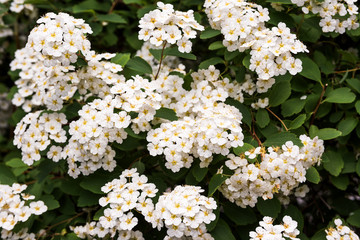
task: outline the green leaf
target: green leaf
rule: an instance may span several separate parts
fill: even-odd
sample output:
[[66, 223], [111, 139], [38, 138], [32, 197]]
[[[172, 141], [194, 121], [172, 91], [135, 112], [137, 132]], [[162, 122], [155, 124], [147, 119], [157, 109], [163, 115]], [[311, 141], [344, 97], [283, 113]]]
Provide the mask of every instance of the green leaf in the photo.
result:
[[213, 211], [213, 212], [216, 216], [215, 220], [206, 225], [207, 230], [210, 232], [215, 229], [216, 226], [218, 221], [219, 221], [220, 209], [220, 207], [218, 207], [214, 210]]
[[109, 22], [121, 24], [126, 24], [127, 22], [124, 18], [119, 15], [115, 13], [112, 13], [108, 14], [98, 14], [97, 17], [98, 20], [104, 22]]
[[217, 50], [225, 47], [222, 43], [222, 41], [218, 41], [211, 43], [208, 48], [210, 50]]
[[314, 60], [317, 64], [323, 73], [328, 74], [332, 73], [334, 71], [335, 65], [321, 52], [317, 50], [314, 53]]
[[249, 69], [250, 61], [251, 56], [249, 54], [245, 56], [242, 62], [243, 66], [247, 68], [248, 69]]
[[333, 128], [324, 128], [319, 130], [314, 133], [315, 135], [313, 136], [317, 136], [321, 139], [324, 140], [328, 140], [336, 138], [342, 135], [342, 132], [339, 131]]
[[344, 166], [344, 162], [340, 153], [335, 151], [330, 150], [326, 150], [322, 157], [323, 159], [323, 165], [326, 170], [331, 174], [334, 176], [338, 176], [341, 172]]
[[315, 167], [311, 167], [307, 170], [306, 175], [306, 179], [310, 182], [317, 184], [320, 182], [320, 176], [318, 172]]
[[321, 74], [318, 65], [312, 60], [308, 57], [304, 56], [302, 56], [298, 58], [302, 61], [302, 65], [303, 69], [299, 74], [309, 79], [314, 80], [318, 82], [321, 82]]
[[135, 56], [137, 57], [132, 58], [127, 62], [126, 67], [128, 67], [128, 68], [136, 71], [142, 74], [152, 74], [152, 69], [150, 65], [143, 59], [139, 57]]
[[142, 0], [124, 0], [122, 1], [126, 4], [141, 4], [142, 2]]
[[356, 96], [352, 91], [351, 93], [351, 89], [346, 87], [341, 87], [343, 88], [338, 88], [330, 92], [327, 96], [324, 101], [332, 103], [349, 103], [353, 102], [356, 98]]
[[201, 182], [204, 178], [206, 175], [208, 171], [208, 168], [201, 168], [199, 164], [197, 164], [193, 167], [192, 168], [191, 172], [192, 174], [198, 182]]
[[208, 196], [212, 196], [215, 192], [225, 181], [228, 177], [221, 174], [215, 174], [211, 179], [209, 183], [209, 189]]
[[290, 1], [292, 0], [266, 0], [266, 2], [276, 3], [283, 4], [294, 4]]
[[94, 13], [95, 15], [95, 11], [100, 11], [107, 12], [110, 8], [111, 7], [109, 3], [108, 2], [104, 2], [100, 3], [95, 0], [87, 0], [77, 4], [72, 7], [73, 13], [90, 12]]
[[53, 195], [44, 195], [39, 199], [45, 202], [43, 203], [48, 207], [48, 211], [51, 210], [55, 209], [60, 207], [60, 206], [59, 202], [55, 199]]
[[288, 117], [298, 113], [304, 108], [306, 101], [299, 98], [294, 98], [286, 100], [284, 103], [281, 104], [281, 112], [284, 117]]
[[351, 213], [349, 217], [347, 218], [347, 222], [352, 225], [356, 227], [360, 227], [360, 209], [356, 210], [355, 212]]
[[172, 56], [174, 56], [182, 58], [191, 60], [195, 60], [197, 59], [195, 55], [190, 53], [185, 53], [179, 52], [178, 48], [176, 47], [172, 48], [169, 48], [165, 49], [165, 55]]
[[212, 27], [209, 27], [207, 28], [203, 31], [202, 31], [200, 35], [200, 39], [208, 39], [216, 36], [221, 34], [220, 30], [216, 30], [211, 28]]
[[355, 107], [358, 114], [360, 114], [360, 100], [359, 100], [355, 103]]
[[288, 99], [291, 94], [291, 86], [290, 82], [282, 82], [276, 84], [271, 88], [269, 98], [269, 106], [274, 107], [279, 105], [283, 103]]
[[229, 226], [228, 225], [224, 220], [220, 218], [215, 228], [211, 233], [211, 236], [216, 240], [236, 240], [236, 239], [232, 233], [232, 232]]
[[155, 117], [166, 119], [171, 120], [169, 121], [174, 121], [178, 120], [178, 116], [177, 118], [175, 111], [172, 109], [161, 107], [163, 108], [158, 109], [156, 112]]
[[343, 119], [339, 122], [337, 126], [338, 130], [342, 132], [342, 135], [340, 136], [345, 136], [349, 134], [354, 130], [358, 123], [359, 122], [358, 118], [350, 117]]
[[156, 5], [147, 5], [141, 8], [137, 11], [137, 15], [138, 19], [142, 18], [145, 14], [155, 9], [156, 7]]
[[112, 180], [116, 177], [118, 176], [118, 174], [113, 172], [111, 173], [110, 173], [106, 171], [100, 171], [100, 170], [86, 177], [80, 182], [80, 186], [84, 189], [91, 191], [92, 193], [99, 194], [105, 194], [101, 191], [101, 187], [105, 185], [108, 182]]
[[133, 168], [137, 168], [137, 172], [140, 174], [142, 174], [145, 170], [145, 165], [144, 163], [140, 161], [136, 161], [131, 167]]
[[116, 56], [111, 59], [111, 62], [117, 64], [122, 65], [120, 66], [124, 67], [130, 59], [131, 54], [129, 53], [117, 53]]
[[262, 128], [266, 127], [269, 124], [270, 120], [268, 112], [264, 109], [259, 109], [256, 114], [256, 121], [257, 125], [261, 128]]
[[244, 153], [249, 150], [256, 148], [250, 144], [246, 143], [244, 143], [244, 145], [240, 147], [234, 148], [233, 151], [235, 154], [239, 156], [240, 154]]
[[268, 137], [266, 141], [264, 142], [264, 146], [270, 147], [271, 146], [281, 146], [287, 142], [288, 141], [292, 141], [295, 145], [302, 146], [302, 142], [301, 141], [294, 133], [286, 132], [279, 132]]
[[200, 69], [207, 69], [210, 65], [223, 64], [224, 62], [224, 60], [222, 58], [218, 57], [215, 57], [208, 59], [200, 63], [199, 68]]
[[301, 114], [292, 121], [291, 122], [289, 128], [292, 129], [296, 129], [302, 126], [304, 123], [306, 119], [306, 114]]
[[24, 163], [20, 158], [15, 158], [11, 159], [12, 160], [6, 162], [5, 165], [6, 165], [13, 168], [21, 168], [25, 167], [28, 168], [29, 166]]
[[224, 211], [225, 215], [237, 225], [243, 226], [257, 222], [257, 220], [256, 216], [254, 212], [250, 207], [244, 208], [238, 206], [232, 203], [228, 202], [226, 202], [223, 206]]
[[6, 184], [10, 185], [15, 182], [16, 182], [16, 178], [12, 172], [10, 168], [9, 168], [3, 164], [0, 164], [0, 183], [2, 184]]
[[322, 240], [326, 239], [326, 235], [327, 235], [325, 231], [325, 228], [324, 228], [320, 230], [315, 233], [315, 235], [310, 239], [313, 240]]
[[77, 202], [77, 206], [82, 207], [86, 207], [96, 205], [97, 207], [100, 196], [98, 195], [85, 190], [81, 190], [83, 191], [80, 191], [79, 197]]
[[281, 210], [281, 205], [280, 201], [276, 198], [268, 199], [269, 200], [264, 200], [261, 198], [260, 197], [256, 205], [256, 206], [260, 213], [264, 216], [269, 216], [273, 218], [276, 218], [280, 212]]
[[335, 177], [331, 176], [330, 181], [331, 179], [332, 184], [339, 189], [343, 191], [345, 191], [347, 188], [349, 184], [349, 179], [347, 175], [341, 175], [337, 177]]

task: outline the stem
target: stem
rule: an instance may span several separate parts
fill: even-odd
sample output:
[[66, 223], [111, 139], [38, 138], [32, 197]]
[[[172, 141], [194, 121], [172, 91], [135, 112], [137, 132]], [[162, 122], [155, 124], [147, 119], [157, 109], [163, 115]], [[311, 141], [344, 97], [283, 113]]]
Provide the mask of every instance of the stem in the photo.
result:
[[163, 45], [162, 52], [161, 51], [161, 56], [158, 69], [156, 75], [155, 76], [155, 80], [156, 80], [158, 76], [160, 71], [163, 58], [164, 50], [167, 42], [165, 41]]
[[358, 68], [350, 69], [348, 70], [336, 71], [333, 73], [343, 73], [350, 72], [354, 72], [358, 70], [360, 70], [359, 66]]
[[17, 49], [21, 48], [20, 47], [19, 31], [18, 22], [18, 14], [14, 23], [14, 33], [15, 41]]
[[110, 9], [108, 12], [108, 14], [112, 13], [115, 7], [119, 0], [114, 0]]
[[[80, 213], [79, 213], [72, 217], [56, 223], [56, 224], [50, 226], [46, 228], [45, 232], [47, 232], [52, 229], [52, 228], [64, 223], [67, 223], [84, 214], [86, 212], [82, 212]], [[39, 238], [44, 234], [44, 233], [40, 235]]]
[[254, 126], [255, 120], [253, 114], [253, 112], [251, 112], [252, 120], [252, 131], [250, 131], [250, 132], [253, 137], [258, 143], [259, 146], [262, 146], [262, 142], [261, 141], [257, 135], [255, 131], [255, 127]]
[[322, 99], [326, 90], [326, 89], [328, 85], [329, 84], [325, 84], [323, 87], [323, 89], [320, 96], [319, 100], [314, 111], [312, 115], [312, 119], [311, 119], [309, 127], [312, 125], [315, 119], [316, 112], [317, 112], [319, 108], [322, 101]]
[[274, 116], [279, 120], [284, 127], [286, 131], [290, 131], [289, 130], [286, 126], [284, 122], [273, 112], [271, 111], [269, 107], [267, 107], [266, 110], [267, 110]]

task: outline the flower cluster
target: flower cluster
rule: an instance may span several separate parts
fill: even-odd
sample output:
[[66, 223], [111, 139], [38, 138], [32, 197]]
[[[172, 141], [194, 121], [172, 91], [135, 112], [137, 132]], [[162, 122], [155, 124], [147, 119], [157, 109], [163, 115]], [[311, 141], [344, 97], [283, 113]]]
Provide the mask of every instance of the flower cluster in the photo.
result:
[[153, 129], [148, 132], [147, 139], [149, 143], [148, 148], [151, 155], [156, 156], [164, 153], [166, 160], [165, 166], [175, 172], [179, 171], [183, 167], [189, 168], [193, 160], [193, 156], [199, 158], [201, 162], [201, 167], [206, 167], [212, 160], [213, 153], [227, 155], [231, 147], [243, 146], [243, 137], [242, 130], [240, 126], [242, 115], [236, 108], [224, 103], [228, 95], [227, 91], [219, 85], [216, 87], [207, 81], [194, 79], [192, 86], [192, 90], [188, 91], [182, 88], [183, 79], [174, 75], [160, 75], [157, 81], [161, 87], [157, 90], [165, 96], [162, 103], [167, 107], [174, 109], [179, 119], [175, 121], [162, 123], [159, 128]]
[[[239, 206], [244, 207], [249, 206], [254, 207], [257, 202], [258, 197], [265, 199], [271, 199], [276, 192], [286, 196], [290, 195], [295, 188], [301, 183], [306, 181], [306, 170], [312, 166], [319, 163], [322, 154], [324, 150], [323, 141], [317, 138], [311, 139], [305, 135], [301, 135], [300, 139], [303, 145], [302, 147], [295, 146], [292, 141], [288, 141], [280, 147], [270, 147], [266, 150], [262, 147], [258, 147], [251, 150], [247, 151], [239, 156], [232, 154], [227, 155], [229, 159], [225, 163], [229, 169], [234, 170], [234, 174], [229, 178], [225, 182], [219, 189], [225, 197]], [[248, 159], [254, 162], [250, 163]], [[296, 194], [301, 196], [301, 193]]]
[[43, 201], [28, 201], [33, 200], [35, 196], [23, 193], [22, 193], [27, 187], [27, 185], [22, 185], [15, 183], [12, 186], [0, 184], [0, 227], [8, 231], [13, 229], [15, 225], [19, 222], [23, 222], [27, 221], [32, 214], [39, 215], [47, 211], [47, 207]]
[[[41, 156], [40, 152], [48, 148], [52, 141], [59, 144], [64, 143], [67, 141], [66, 132], [63, 128], [63, 125], [67, 123], [66, 115], [62, 113], [42, 113], [42, 111], [38, 111], [33, 113], [28, 113], [17, 125], [14, 131], [14, 145], [21, 149], [23, 162], [28, 165], [32, 165], [36, 161], [40, 160]], [[62, 147], [58, 146], [52, 145], [47, 153], [47, 157], [56, 162], [60, 160], [62, 151]]]
[[342, 34], [347, 30], [356, 29], [359, 27], [359, 23], [357, 19], [358, 9], [356, 5], [357, 0], [326, 0], [322, 1], [298, 0], [291, 0], [291, 2], [302, 8], [302, 10], [306, 15], [310, 12], [317, 14], [321, 17], [320, 23], [319, 24], [323, 32], [334, 32]]
[[86, 60], [91, 60], [94, 53], [90, 51], [90, 41], [85, 38], [87, 33], [91, 34], [92, 31], [89, 25], [82, 19], [76, 19], [68, 14], [64, 13], [54, 14], [56, 13], [48, 13], [44, 16], [36, 21], [41, 24], [33, 29], [28, 37], [28, 41], [25, 48], [33, 49], [36, 53], [41, 53], [44, 58], [44, 62], [46, 66], [52, 66], [60, 64], [64, 66], [68, 66], [72, 63], [76, 62], [77, 58], [77, 53], [80, 52], [85, 56]]
[[99, 238], [103, 238], [108, 234], [113, 238], [118, 233], [119, 239], [130, 239], [125, 237], [134, 235], [139, 237], [139, 239], [143, 239], [141, 233], [137, 231], [130, 231], [137, 225], [138, 220], [132, 211], [136, 211], [144, 215], [146, 220], [149, 218], [153, 219], [153, 212], [155, 208], [151, 198], [155, 197], [158, 190], [155, 185], [151, 183], [147, 183], [148, 179], [145, 175], [140, 175], [135, 168], [123, 171], [119, 178], [105, 184], [101, 189], [101, 190], [108, 195], [99, 199], [99, 204], [103, 207], [110, 206], [104, 210], [104, 215], [100, 217], [98, 222], [93, 222], [89, 223], [84, 226], [76, 226], [73, 230], [80, 238], [84, 238], [87, 236], [98, 236]]
[[140, 19], [139, 24], [140, 31], [139, 32], [139, 40], [150, 41], [151, 45], [160, 46], [167, 43], [173, 44], [177, 44], [179, 52], [185, 52], [189, 53], [191, 50], [192, 44], [190, 40], [196, 37], [196, 30], [203, 31], [204, 27], [197, 23], [194, 18], [193, 9], [186, 12], [176, 11], [173, 9], [173, 5], [169, 4], [165, 4], [161, 2], [157, 3], [158, 8], [146, 14]]
[[1, 232], [1, 239], [6, 240], [34, 240], [38, 239], [37, 236], [37, 235], [41, 235], [43, 231], [46, 231], [43, 229], [38, 232], [38, 234], [30, 233], [28, 232], [28, 228], [24, 228], [19, 231], [15, 233], [15, 232], [4, 229]]
[[358, 240], [360, 239], [358, 235], [348, 227], [347, 226], [343, 226], [342, 220], [340, 219], [336, 219], [334, 220], [335, 228], [331, 227], [325, 230], [326, 234], [326, 239], [329, 240], [347, 239], [350, 240]]
[[214, 220], [216, 216], [212, 211], [218, 207], [214, 199], [206, 197], [200, 194], [203, 190], [199, 187], [193, 186], [177, 186], [172, 192], [166, 193], [160, 197], [153, 213], [154, 218], [150, 222], [159, 229], [165, 224], [168, 236], [164, 239], [188, 239], [185, 237], [191, 237], [191, 239], [213, 239], [209, 233], [207, 233], [205, 224], [208, 224]]
[[250, 70], [256, 71], [260, 80], [268, 80], [275, 76], [283, 75], [287, 72], [294, 75], [302, 71], [302, 63], [300, 59], [296, 59], [291, 55], [301, 52], [307, 52], [306, 46], [296, 39], [296, 35], [290, 33], [290, 29], [283, 23], [279, 23], [278, 26], [271, 29], [265, 27], [265, 22], [269, 20], [268, 10], [259, 5], [242, 1], [230, 0], [226, 1], [216, 0], [210, 0], [205, 2], [206, 11], [212, 28], [220, 30], [224, 36], [223, 45], [230, 51], [238, 51], [242, 52], [250, 48]]
[[255, 231], [251, 231], [249, 234], [250, 238], [250, 240], [283, 240], [287, 239], [296, 240], [300, 240], [300, 239], [296, 237], [300, 234], [300, 232], [297, 228], [298, 223], [295, 221], [289, 216], [284, 216], [282, 220], [283, 223], [278, 225], [273, 225], [274, 220], [270, 217], [265, 216], [262, 221], [259, 222], [260, 227], [257, 227]]
[[[11, 2], [9, 10], [16, 13], [19, 13], [24, 10], [29, 12], [33, 12], [34, 10], [34, 6], [31, 4], [25, 3], [25, 0], [13, 0]], [[9, 0], [0, 0], [0, 3], [4, 3], [9, 2]]]

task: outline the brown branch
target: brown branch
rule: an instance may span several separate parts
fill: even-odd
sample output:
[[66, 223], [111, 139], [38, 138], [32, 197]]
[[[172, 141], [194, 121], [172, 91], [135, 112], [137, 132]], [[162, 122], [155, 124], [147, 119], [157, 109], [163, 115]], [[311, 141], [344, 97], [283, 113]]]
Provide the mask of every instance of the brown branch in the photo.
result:
[[360, 67], [357, 68], [345, 70], [337, 71], [333, 72], [336, 73], [340, 73], [353, 72], [357, 72], [355, 71], [360, 70]]
[[116, 4], [120, 1], [118, 0], [114, 0], [110, 9], [108, 12], [108, 14], [112, 13], [115, 8]]
[[284, 122], [273, 112], [271, 111], [269, 107], [267, 107], [266, 110], [267, 110], [275, 117], [279, 120], [284, 127], [286, 131], [290, 131], [289, 130], [286, 126]]
[[325, 84], [324, 86], [323, 84], [323, 87], [319, 100], [313, 113], [312, 116], [309, 127], [312, 125], [315, 119], [315, 116], [319, 108], [322, 101], [323, 96], [324, 96], [326, 89], [328, 85], [329, 84]]
[[257, 135], [255, 131], [255, 125], [254, 127], [255, 120], [253, 114], [253, 112], [251, 112], [252, 120], [252, 132], [251, 130], [249, 131], [254, 139], [257, 141], [259, 146], [262, 146], [262, 142], [261, 141]]
[[164, 41], [163, 48], [162, 49], [160, 61], [159, 65], [158, 70], [155, 76], [155, 80], [156, 80], [160, 71], [163, 58], [164, 50], [167, 43], [168, 42]]
[[49, 231], [53, 228], [61, 224], [70, 222], [76, 218], [84, 214], [86, 212], [82, 212], [80, 213], [79, 213], [72, 217], [61, 221], [54, 224], [46, 228], [45, 232], [43, 232], [43, 233], [39, 235], [39, 238], [44, 234]]

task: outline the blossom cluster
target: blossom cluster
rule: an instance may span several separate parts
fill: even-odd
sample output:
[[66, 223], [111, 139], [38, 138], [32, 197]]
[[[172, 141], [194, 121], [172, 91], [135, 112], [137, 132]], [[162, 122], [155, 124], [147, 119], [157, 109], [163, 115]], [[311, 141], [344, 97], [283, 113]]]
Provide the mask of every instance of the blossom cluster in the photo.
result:
[[47, 149], [51, 145], [46, 156], [56, 162], [60, 160], [62, 151], [62, 147], [51, 144], [51, 140], [58, 144], [65, 143], [67, 139], [66, 132], [63, 128], [63, 125], [67, 123], [66, 115], [62, 113], [42, 113], [42, 111], [35, 111], [37, 112], [27, 114], [17, 125], [14, 131], [14, 145], [21, 149], [23, 162], [28, 165], [32, 165], [36, 161], [40, 160], [41, 156], [40, 152]]
[[[34, 6], [32, 4], [26, 3], [25, 4], [25, 0], [14, 0], [12, 1], [11, 1], [9, 10], [16, 13], [19, 13], [24, 10], [25, 11], [29, 12], [33, 12], [34, 10]], [[0, 3], [5, 3], [9, 2], [9, 0], [0, 0]]]
[[310, 11], [314, 14], [318, 14], [321, 18], [319, 25], [322, 29], [323, 32], [334, 32], [342, 34], [347, 30], [356, 29], [359, 27], [359, 23], [357, 19], [358, 9], [356, 5], [357, 0], [327, 0], [321, 1], [299, 0], [291, 0], [291, 2], [302, 8], [302, 11], [307, 15]]
[[105, 237], [108, 233], [112, 238], [118, 233], [119, 239], [129, 239], [120, 237], [123, 235], [129, 236], [134, 235], [139, 235], [140, 239], [143, 237], [141, 233], [130, 231], [138, 224], [138, 219], [134, 215], [133, 211], [136, 211], [144, 215], [146, 220], [154, 218], [153, 212], [154, 210], [154, 205], [151, 199], [155, 196], [158, 191], [155, 184], [147, 183], [148, 179], [145, 175], [140, 175], [135, 168], [123, 171], [119, 178], [113, 180], [104, 185], [101, 190], [108, 195], [99, 199], [99, 204], [103, 207], [110, 206], [104, 210], [104, 215], [100, 217], [98, 222], [91, 222], [84, 226], [76, 226], [73, 230], [80, 238], [84, 238], [87, 236], [97, 236], [101, 238]]
[[326, 239], [329, 240], [345, 239], [350, 240], [358, 240], [360, 239], [358, 235], [348, 227], [343, 225], [342, 220], [340, 219], [336, 219], [334, 220], [335, 226], [335, 228], [331, 227], [325, 230], [326, 234]]
[[15, 232], [4, 229], [1, 232], [1, 239], [6, 240], [34, 240], [38, 239], [38, 236], [40, 236], [45, 233], [43, 232], [45, 231], [44, 229], [40, 230], [37, 234], [28, 232], [28, 228], [24, 228], [17, 232]]
[[300, 234], [300, 231], [297, 229], [298, 223], [295, 221], [289, 216], [284, 216], [282, 220], [282, 224], [275, 225], [273, 224], [274, 220], [270, 217], [265, 216], [262, 221], [259, 222], [260, 227], [257, 227], [255, 231], [251, 231], [249, 234], [250, 238], [250, 240], [283, 240], [288, 239], [295, 240], [299, 240], [301, 239], [296, 237]]
[[204, 27], [197, 23], [194, 17], [193, 10], [188, 10], [187, 12], [175, 11], [172, 4], [165, 4], [161, 2], [157, 3], [158, 8], [146, 14], [140, 19], [139, 24], [140, 31], [138, 36], [140, 40], [149, 41], [152, 45], [156, 46], [160, 46], [167, 43], [172, 44], [177, 44], [179, 51], [189, 53], [192, 47], [192, 43], [190, 39], [196, 38], [196, 30], [203, 31]]
[[161, 195], [153, 213], [154, 219], [151, 223], [159, 229], [165, 224], [168, 236], [164, 239], [188, 239], [185, 237], [191, 237], [191, 239], [213, 239], [206, 229], [206, 225], [213, 221], [216, 217], [212, 211], [218, 207], [214, 199], [206, 197], [201, 194], [204, 190], [196, 186], [178, 186], [172, 191]]
[[28, 194], [22, 193], [27, 187], [27, 185], [22, 185], [15, 182], [12, 186], [0, 184], [0, 228], [4, 229], [9, 231], [13, 229], [15, 225], [19, 222], [24, 222], [28, 220], [32, 214], [39, 215], [47, 211], [47, 207], [43, 201], [29, 201], [34, 199], [35, 196]]
[[154, 156], [164, 154], [166, 159], [165, 166], [175, 172], [179, 171], [183, 167], [189, 168], [193, 161], [193, 157], [199, 158], [201, 162], [201, 167], [207, 167], [212, 160], [213, 153], [227, 155], [231, 147], [243, 146], [243, 137], [241, 125], [242, 114], [234, 107], [224, 103], [229, 94], [220, 85], [216, 87], [207, 81], [194, 79], [191, 90], [187, 91], [182, 86], [184, 80], [176, 75], [160, 74], [156, 81], [160, 87], [157, 91], [164, 96], [162, 103], [166, 107], [173, 109], [179, 119], [175, 121], [162, 123], [159, 128], [153, 129], [148, 132], [147, 138], [149, 154]]
[[[301, 183], [306, 181], [306, 170], [312, 166], [320, 163], [321, 156], [324, 151], [323, 141], [317, 138], [311, 139], [305, 135], [301, 135], [300, 139], [303, 145], [302, 147], [295, 146], [292, 141], [288, 141], [280, 147], [270, 147], [266, 149], [263, 147], [258, 147], [245, 152], [239, 156], [232, 154], [227, 155], [229, 159], [225, 163], [228, 168], [234, 171], [234, 174], [229, 178], [224, 183], [219, 189], [225, 197], [239, 206], [244, 207], [249, 206], [254, 207], [257, 202], [258, 197], [265, 199], [271, 199], [276, 192], [286, 196], [290, 195], [295, 188]], [[297, 191], [296, 195], [300, 196], [302, 191], [306, 191], [306, 188], [302, 188]], [[250, 163], [250, 160], [255, 163]]]
[[220, 30], [224, 36], [223, 45], [230, 51], [238, 51], [243, 52], [250, 48], [250, 64], [249, 69], [256, 72], [260, 80], [268, 80], [275, 76], [286, 74], [288, 72], [293, 75], [302, 71], [302, 63], [300, 59], [294, 58], [292, 54], [308, 51], [306, 46], [297, 39], [295, 34], [291, 34], [289, 29], [284, 23], [280, 23], [271, 29], [265, 27], [265, 22], [270, 19], [268, 10], [257, 4], [249, 3], [245, 1], [229, 0], [225, 1], [219, 0], [207, 0], [204, 5], [210, 24], [212, 28]]

